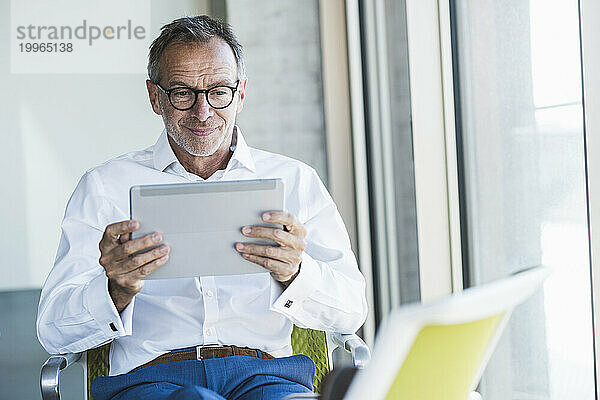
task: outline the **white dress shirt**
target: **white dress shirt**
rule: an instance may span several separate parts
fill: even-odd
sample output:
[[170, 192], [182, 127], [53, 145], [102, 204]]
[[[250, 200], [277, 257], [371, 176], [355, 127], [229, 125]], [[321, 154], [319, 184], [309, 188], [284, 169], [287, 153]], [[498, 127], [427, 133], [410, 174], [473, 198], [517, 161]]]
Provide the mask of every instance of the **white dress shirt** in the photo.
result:
[[111, 375], [124, 373], [170, 350], [198, 345], [229, 344], [258, 348], [277, 357], [291, 355], [290, 336], [293, 324], [320, 330], [353, 333], [363, 324], [367, 312], [364, 278], [358, 269], [345, 227], [334, 203], [315, 171], [297, 160], [248, 147], [237, 127], [237, 145], [226, 169], [215, 172], [207, 181], [219, 181], [266, 178], [280, 178], [284, 181], [286, 210], [296, 216], [306, 229], [306, 249], [303, 254], [300, 273], [286, 289], [267, 272], [258, 274], [158, 280], [147, 280], [143, 288], [119, 315], [108, 292], [108, 280], [99, 261], [99, 243], [107, 224], [129, 219], [129, 188], [134, 185], [204, 181], [200, 177], [187, 172], [178, 161], [169, 144], [165, 130], [154, 145], [144, 150], [128, 153], [89, 170], [83, 175], [67, 205], [62, 225], [62, 233], [54, 265], [43, 287], [38, 310], [37, 332], [40, 342], [49, 353], [80, 352], [112, 341], [110, 355]]

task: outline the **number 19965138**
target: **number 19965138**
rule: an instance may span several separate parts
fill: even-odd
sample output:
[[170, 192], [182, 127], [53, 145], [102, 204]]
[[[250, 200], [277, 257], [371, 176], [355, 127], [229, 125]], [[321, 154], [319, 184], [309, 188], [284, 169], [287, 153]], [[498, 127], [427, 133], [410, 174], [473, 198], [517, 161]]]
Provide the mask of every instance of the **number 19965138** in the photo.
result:
[[58, 52], [56, 53], [73, 52], [73, 43], [38, 43], [36, 42], [32, 43], [26, 42], [28, 43], [19, 43], [20, 51], [23, 52]]

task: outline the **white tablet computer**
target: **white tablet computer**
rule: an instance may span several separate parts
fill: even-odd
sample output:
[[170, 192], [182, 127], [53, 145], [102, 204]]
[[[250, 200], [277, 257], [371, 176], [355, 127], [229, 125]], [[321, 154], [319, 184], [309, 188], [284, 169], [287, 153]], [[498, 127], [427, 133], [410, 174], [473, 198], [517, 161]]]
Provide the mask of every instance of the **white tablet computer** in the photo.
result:
[[132, 186], [130, 190], [130, 208], [131, 218], [139, 221], [140, 227], [131, 237], [136, 238], [152, 232], [160, 232], [163, 237], [163, 242], [170, 246], [169, 261], [145, 279], [157, 279], [258, 273], [268, 271], [258, 265], [244, 259], [234, 247], [235, 242], [264, 243], [274, 245], [272, 241], [245, 237], [241, 233], [242, 226], [255, 225], [278, 227], [282, 225], [264, 223], [261, 217], [265, 211], [276, 210], [284, 210], [284, 187], [281, 179], [264, 179], [236, 181]]

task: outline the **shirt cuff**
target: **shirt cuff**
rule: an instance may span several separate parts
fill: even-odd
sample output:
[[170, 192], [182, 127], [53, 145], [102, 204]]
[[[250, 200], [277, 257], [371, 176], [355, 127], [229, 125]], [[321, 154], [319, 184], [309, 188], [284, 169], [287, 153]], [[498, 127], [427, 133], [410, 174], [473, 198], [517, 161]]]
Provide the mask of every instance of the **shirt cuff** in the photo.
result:
[[97, 323], [106, 338], [111, 339], [122, 336], [131, 335], [132, 329], [132, 319], [134, 300], [126, 307], [120, 316], [108, 291], [108, 278], [103, 273], [90, 281], [85, 290], [84, 296], [86, 308]]
[[281, 313], [289, 317], [299, 312], [302, 308], [302, 304], [305, 299], [309, 298], [315, 288], [315, 283], [321, 281], [321, 270], [317, 261], [305, 253], [302, 254], [301, 269], [297, 276], [272, 304], [271, 309]]

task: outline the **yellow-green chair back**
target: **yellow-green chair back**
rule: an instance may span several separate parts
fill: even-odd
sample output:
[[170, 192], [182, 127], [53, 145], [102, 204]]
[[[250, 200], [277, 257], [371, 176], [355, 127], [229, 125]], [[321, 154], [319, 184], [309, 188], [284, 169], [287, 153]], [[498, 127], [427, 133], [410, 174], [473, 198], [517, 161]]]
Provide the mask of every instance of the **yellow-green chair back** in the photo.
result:
[[468, 323], [451, 325], [430, 325], [421, 330], [418, 335], [395, 379], [385, 399], [437, 400], [464, 400], [468, 398], [474, 376], [475, 376], [488, 347], [504, 314], [500, 314], [486, 319]]
[[472, 288], [425, 303], [408, 305], [393, 310], [381, 324], [375, 342], [372, 359], [367, 368], [356, 373], [345, 396], [344, 400], [368, 400], [399, 399], [422, 400], [466, 400], [477, 385], [487, 363], [514, 308], [532, 295], [541, 285], [550, 272], [548, 268], [536, 267], [509, 277]]
[[[316, 369], [313, 387], [313, 392], [320, 392], [321, 382], [327, 372], [329, 372], [329, 359], [325, 332], [309, 329], [301, 328], [294, 326], [291, 338], [291, 342], [294, 354], [303, 354], [311, 358], [315, 364]], [[110, 343], [106, 345], [93, 349], [87, 351], [87, 383], [88, 399], [92, 399], [91, 392], [91, 383], [97, 376], [107, 376], [109, 373], [109, 357]]]

